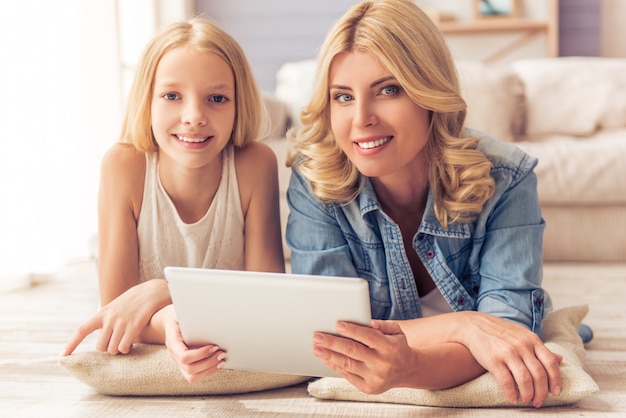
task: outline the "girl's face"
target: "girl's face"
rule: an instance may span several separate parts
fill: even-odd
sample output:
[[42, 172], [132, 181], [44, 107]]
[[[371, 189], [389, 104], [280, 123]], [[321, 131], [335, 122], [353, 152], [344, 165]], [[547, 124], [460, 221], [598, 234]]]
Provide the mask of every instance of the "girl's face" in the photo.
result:
[[418, 172], [422, 178], [427, 169], [426, 147], [429, 133], [429, 112], [412, 101], [394, 77], [378, 60], [372, 53], [360, 51], [348, 51], [336, 56], [330, 66], [329, 78], [330, 112], [331, 128], [342, 150], [361, 173], [369, 177], [383, 177], [403, 175], [414, 178]]
[[189, 168], [198, 168], [210, 163], [228, 143], [233, 129], [235, 118], [235, 80], [229, 65], [221, 58], [215, 54], [198, 51], [189, 46], [181, 46], [165, 53], [158, 64], [155, 75], [151, 107], [151, 122], [153, 134], [159, 146], [160, 152], [176, 163]]

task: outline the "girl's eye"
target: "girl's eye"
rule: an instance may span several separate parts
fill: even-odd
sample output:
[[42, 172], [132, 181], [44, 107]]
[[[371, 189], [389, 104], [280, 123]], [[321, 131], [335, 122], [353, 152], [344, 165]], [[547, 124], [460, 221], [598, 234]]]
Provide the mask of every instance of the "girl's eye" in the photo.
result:
[[350, 101], [354, 98], [349, 94], [345, 93], [337, 93], [339, 94], [335, 94], [334, 99], [335, 100], [341, 103], [345, 103]]
[[166, 100], [171, 101], [175, 100], [179, 98], [178, 94], [174, 93], [167, 93], [161, 96]]
[[381, 94], [386, 95], [393, 95], [399, 92], [400, 88], [399, 87], [394, 85], [390, 85], [390, 86], [383, 87], [381, 90]]
[[216, 96], [211, 96], [209, 100], [216, 103], [224, 103], [229, 100], [225, 97], [227, 96], [219, 95], [214, 95]]

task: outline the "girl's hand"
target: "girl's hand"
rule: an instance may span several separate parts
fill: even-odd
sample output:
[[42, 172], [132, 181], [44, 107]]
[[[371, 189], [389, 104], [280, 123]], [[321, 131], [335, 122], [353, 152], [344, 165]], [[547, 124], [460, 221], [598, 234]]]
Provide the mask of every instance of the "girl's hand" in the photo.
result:
[[218, 346], [211, 344], [194, 349], [191, 349], [184, 343], [177, 320], [173, 305], [169, 305], [159, 311], [156, 315], [162, 316], [162, 321], [164, 325], [165, 337], [165, 345], [167, 346], [168, 354], [174, 359], [180, 370], [184, 378], [190, 383], [194, 383], [218, 371], [224, 367], [226, 354], [220, 350]]
[[151, 280], [132, 287], [103, 307], [92, 317], [76, 329], [75, 333], [65, 347], [64, 355], [70, 355], [76, 348], [88, 335], [97, 330], [101, 331], [96, 343], [96, 350], [113, 354], [127, 354], [131, 351], [133, 343], [144, 329], [159, 306], [155, 308], [154, 302], [158, 300], [169, 300], [169, 294], [166, 283], [161, 280]]
[[498, 317], [478, 312], [468, 312], [465, 321], [461, 324], [458, 342], [466, 346], [483, 368], [492, 373], [503, 390], [508, 400], [512, 403], [532, 404], [536, 407], [541, 407], [549, 392], [557, 396], [561, 392], [562, 380], [559, 366], [563, 358], [559, 355], [551, 352], [536, 334], [520, 325]]
[[313, 339], [313, 354], [322, 360], [330, 368], [337, 372], [365, 394], [379, 394], [393, 387], [403, 386], [417, 367], [417, 352], [410, 347], [404, 334], [397, 323], [389, 321], [381, 321], [373, 320], [371, 328], [364, 326], [343, 322], [337, 324], [336, 331], [340, 336], [323, 333], [315, 333]]

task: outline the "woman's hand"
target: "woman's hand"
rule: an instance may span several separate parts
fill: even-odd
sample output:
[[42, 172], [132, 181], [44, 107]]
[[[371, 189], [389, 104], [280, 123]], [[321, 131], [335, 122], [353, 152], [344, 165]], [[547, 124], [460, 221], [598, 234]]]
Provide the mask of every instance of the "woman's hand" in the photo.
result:
[[162, 280], [151, 280], [132, 287], [103, 307], [92, 317], [76, 329], [75, 333], [65, 347], [64, 356], [72, 353], [84, 338], [96, 330], [102, 329], [96, 343], [96, 350], [113, 354], [127, 354], [131, 351], [133, 343], [148, 323], [155, 312], [162, 307], [157, 301], [169, 300], [169, 293], [166, 282]]
[[381, 321], [373, 320], [371, 328], [364, 326], [343, 322], [337, 324], [336, 330], [339, 336], [323, 333], [315, 333], [313, 339], [313, 354], [324, 362], [328, 367], [337, 372], [364, 393], [373, 394], [381, 393], [393, 387], [404, 386], [409, 377], [417, 368], [417, 352], [410, 347], [404, 334], [396, 323], [389, 321]]
[[559, 366], [563, 358], [559, 355], [551, 352], [536, 334], [520, 325], [498, 317], [478, 312], [467, 312], [464, 320], [459, 329], [458, 342], [466, 346], [480, 365], [493, 374], [510, 402], [514, 404], [520, 403], [525, 404], [532, 403], [536, 407], [541, 407], [549, 392], [555, 395], [560, 393], [562, 385], [562, 378]]
[[168, 305], [155, 314], [154, 320], [162, 321], [165, 334], [165, 343], [169, 355], [174, 359], [180, 370], [184, 378], [190, 383], [196, 382], [218, 371], [224, 367], [226, 354], [220, 350], [218, 346], [211, 344], [194, 349], [190, 349], [184, 342], [180, 330], [173, 305]]

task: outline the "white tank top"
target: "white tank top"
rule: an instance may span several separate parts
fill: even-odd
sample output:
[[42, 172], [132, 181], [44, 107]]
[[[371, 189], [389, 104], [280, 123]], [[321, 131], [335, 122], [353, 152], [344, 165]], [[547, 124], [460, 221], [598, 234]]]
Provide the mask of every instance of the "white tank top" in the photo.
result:
[[158, 153], [154, 152], [146, 153], [146, 167], [144, 191], [137, 229], [139, 244], [139, 281], [143, 282], [155, 278], [164, 279], [164, 266], [174, 266], [244, 270], [244, 221], [235, 167], [233, 145], [228, 145], [222, 152], [222, 171], [220, 183], [213, 200], [206, 214], [198, 221], [192, 224], [187, 224], [181, 220], [175, 206], [161, 184], [158, 168]]

